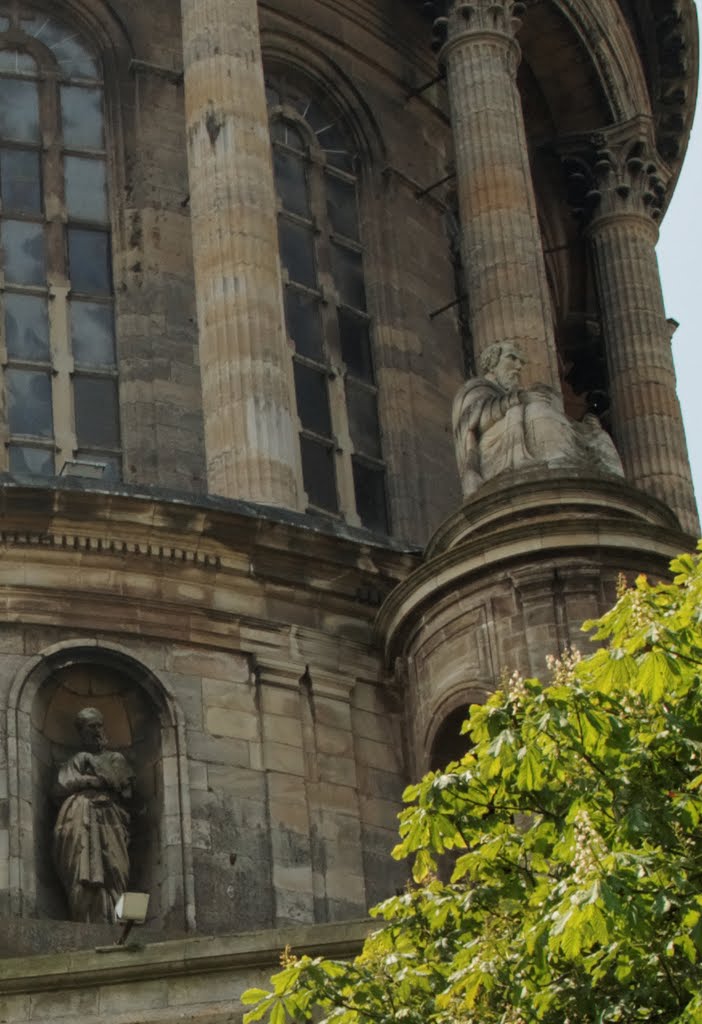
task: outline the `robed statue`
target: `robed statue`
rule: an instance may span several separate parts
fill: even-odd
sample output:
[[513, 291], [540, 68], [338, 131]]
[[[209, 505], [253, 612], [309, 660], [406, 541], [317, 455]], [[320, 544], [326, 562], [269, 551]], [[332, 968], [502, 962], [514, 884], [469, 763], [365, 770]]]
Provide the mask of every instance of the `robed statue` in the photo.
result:
[[114, 909], [119, 896], [127, 890], [129, 875], [130, 816], [127, 806], [132, 797], [134, 774], [122, 753], [108, 750], [102, 713], [94, 708], [84, 708], [77, 714], [76, 725], [83, 749], [60, 766], [55, 787], [56, 798], [61, 801], [55, 826], [53, 850], [56, 868], [66, 893], [71, 917], [74, 921], [99, 923], [114, 922]]
[[519, 349], [511, 343], [495, 343], [485, 348], [480, 361], [481, 376], [467, 380], [456, 396], [453, 407], [453, 425], [458, 465], [464, 496], [469, 497], [486, 481], [500, 474], [526, 467], [542, 465], [551, 469], [573, 470], [623, 476], [622, 463], [612, 440], [594, 414], [588, 414], [580, 421], [573, 421], [564, 412], [562, 393], [546, 385], [537, 384], [528, 389], [520, 386], [521, 371], [527, 362]]

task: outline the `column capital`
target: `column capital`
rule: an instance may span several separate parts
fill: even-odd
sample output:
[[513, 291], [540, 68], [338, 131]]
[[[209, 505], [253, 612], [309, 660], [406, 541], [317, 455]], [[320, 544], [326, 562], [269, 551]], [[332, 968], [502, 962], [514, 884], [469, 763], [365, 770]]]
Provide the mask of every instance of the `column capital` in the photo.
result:
[[527, 2], [515, 0], [428, 0], [424, 5], [424, 10], [433, 19], [432, 48], [439, 51], [448, 43], [465, 37], [486, 35], [503, 37], [510, 42], [514, 41], [527, 7]]
[[657, 153], [652, 118], [641, 116], [584, 137], [568, 140], [560, 146], [567, 181], [569, 202], [586, 226], [592, 229], [606, 221], [633, 216], [648, 222], [655, 233], [662, 214], [671, 175], [669, 170]]

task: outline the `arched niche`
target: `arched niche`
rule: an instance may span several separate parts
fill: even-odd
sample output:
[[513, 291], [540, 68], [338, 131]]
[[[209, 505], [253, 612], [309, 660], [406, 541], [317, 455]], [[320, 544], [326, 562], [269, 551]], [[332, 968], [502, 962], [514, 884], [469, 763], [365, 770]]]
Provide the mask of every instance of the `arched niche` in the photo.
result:
[[471, 739], [460, 731], [463, 723], [469, 716], [470, 707], [475, 704], [484, 704], [492, 689], [484, 684], [468, 685], [464, 683], [454, 686], [437, 705], [430, 717], [430, 723], [425, 736], [423, 747], [423, 766], [425, 771], [440, 771], [450, 762], [460, 759], [471, 748]]
[[130, 888], [150, 893], [149, 924], [179, 929], [195, 926], [189, 796], [182, 715], [171, 693], [157, 677], [122, 648], [88, 641], [72, 641], [52, 647], [37, 657], [14, 681], [8, 703], [8, 763], [13, 767], [9, 781], [10, 831], [10, 899], [12, 912], [22, 917], [68, 919], [65, 897], [52, 860], [52, 831], [58, 807], [52, 792], [58, 766], [80, 748], [74, 720], [83, 707], [97, 707], [103, 714], [109, 747], [124, 754], [134, 767], [136, 779], [130, 850]]

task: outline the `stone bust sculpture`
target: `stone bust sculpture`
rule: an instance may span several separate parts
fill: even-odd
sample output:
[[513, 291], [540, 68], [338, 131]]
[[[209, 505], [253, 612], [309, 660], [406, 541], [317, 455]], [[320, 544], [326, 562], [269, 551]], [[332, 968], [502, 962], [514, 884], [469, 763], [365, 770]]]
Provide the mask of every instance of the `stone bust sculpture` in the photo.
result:
[[129, 833], [130, 815], [125, 805], [131, 799], [134, 776], [123, 754], [108, 750], [102, 713], [94, 708], [84, 708], [77, 714], [76, 725], [83, 749], [59, 767], [55, 791], [61, 802], [54, 830], [53, 848], [55, 865], [67, 896], [71, 918], [75, 921], [98, 923], [113, 921], [116, 901], [127, 888], [129, 875]]
[[586, 470], [623, 476], [621, 460], [611, 439], [601, 426], [596, 416], [588, 413], [580, 423], [570, 420], [564, 412], [562, 394], [541, 383], [529, 389], [520, 388], [521, 371], [527, 362], [519, 349], [511, 343], [494, 343], [483, 351], [480, 362], [481, 376], [467, 380], [453, 402], [453, 427], [458, 465], [464, 496], [469, 497], [486, 481], [500, 474], [531, 464]]

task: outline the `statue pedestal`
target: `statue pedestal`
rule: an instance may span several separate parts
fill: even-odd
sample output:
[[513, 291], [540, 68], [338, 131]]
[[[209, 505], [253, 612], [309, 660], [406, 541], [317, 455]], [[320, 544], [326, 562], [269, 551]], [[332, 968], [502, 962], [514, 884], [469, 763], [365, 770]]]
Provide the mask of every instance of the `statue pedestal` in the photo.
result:
[[560, 653], [570, 645], [586, 652], [591, 641], [581, 630], [582, 621], [599, 616], [614, 603], [618, 578], [623, 573], [631, 582], [642, 572], [653, 578], [667, 576], [669, 561], [682, 551], [694, 549], [694, 539], [681, 531], [675, 516], [664, 504], [612, 477], [560, 473], [540, 467], [501, 475], [485, 485], [438, 529], [426, 550], [423, 564], [392, 592], [379, 613], [377, 628], [383, 639], [388, 666], [394, 666], [405, 692], [410, 743], [416, 757], [414, 769], [417, 776], [441, 755], [432, 747], [443, 722], [460, 708], [483, 701], [505, 675], [517, 670], [523, 674], [544, 676], [546, 655]]

